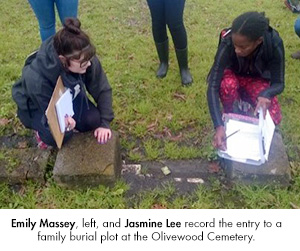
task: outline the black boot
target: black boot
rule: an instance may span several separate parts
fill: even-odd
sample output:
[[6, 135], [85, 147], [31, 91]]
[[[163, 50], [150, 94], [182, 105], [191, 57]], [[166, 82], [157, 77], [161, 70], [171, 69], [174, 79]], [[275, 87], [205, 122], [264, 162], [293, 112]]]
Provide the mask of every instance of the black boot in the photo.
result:
[[188, 52], [187, 48], [183, 49], [176, 49], [176, 54], [180, 71], [181, 78], [182, 84], [183, 86], [187, 86], [191, 84], [192, 84], [193, 80], [188, 67], [188, 55], [187, 57]]
[[159, 43], [155, 43], [160, 62], [159, 68], [158, 69], [156, 75], [159, 78], [164, 78], [166, 75], [168, 70], [169, 52], [169, 43], [168, 38], [165, 42]]

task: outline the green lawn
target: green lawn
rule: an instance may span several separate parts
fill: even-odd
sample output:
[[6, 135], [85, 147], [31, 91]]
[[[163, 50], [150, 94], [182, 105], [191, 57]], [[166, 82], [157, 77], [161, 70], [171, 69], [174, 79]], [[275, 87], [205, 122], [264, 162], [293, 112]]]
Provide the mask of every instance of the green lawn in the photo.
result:
[[[19, 193], [14, 193], [5, 185], [0, 186], [0, 207], [8, 208], [63, 208], [67, 207], [76, 208], [148, 208], [157, 203], [172, 208], [288, 208], [300, 206], [300, 122], [299, 118], [300, 83], [298, 66], [300, 62], [291, 59], [290, 54], [300, 48], [300, 41], [294, 33], [293, 26], [296, 15], [287, 10], [282, 1], [260, 0], [243, 1], [235, 0], [216, 1], [200, 0], [187, 0], [185, 10], [185, 23], [188, 35], [190, 67], [194, 80], [192, 87], [186, 88], [181, 86], [179, 73], [173, 45], [171, 42], [169, 73], [162, 81], [154, 77], [158, 62], [151, 31], [151, 20], [146, 0], [81, 0], [79, 8], [79, 16], [83, 27], [91, 37], [113, 89], [113, 104], [116, 117], [112, 125], [113, 129], [120, 132], [123, 151], [128, 161], [163, 159], [214, 158], [216, 154], [210, 145], [213, 129], [206, 101], [206, 76], [212, 64], [218, 41], [218, 35], [221, 29], [229, 26], [234, 18], [243, 12], [251, 10], [265, 11], [273, 27], [277, 29], [284, 41], [286, 52], [286, 89], [279, 97], [283, 113], [283, 120], [280, 127], [290, 160], [293, 164], [293, 185], [287, 189], [280, 189], [252, 187], [236, 187], [229, 189], [216, 182], [212, 189], [200, 188], [196, 193], [188, 197], [180, 198], [172, 186], [164, 189], [138, 195], [134, 198], [125, 199], [126, 185], [120, 181], [114, 189], [102, 188], [84, 191], [70, 191], [57, 187], [50, 179], [47, 185], [42, 187], [36, 184], [27, 184]], [[8, 119], [9, 123], [0, 126], [0, 135], [19, 134], [28, 134], [15, 116], [16, 108], [11, 97], [11, 86], [20, 76], [26, 55], [39, 47], [40, 40], [37, 21], [27, 1], [19, 0], [4, 1], [0, 0], [0, 21], [1, 25], [0, 36], [0, 89], [0, 119]]]

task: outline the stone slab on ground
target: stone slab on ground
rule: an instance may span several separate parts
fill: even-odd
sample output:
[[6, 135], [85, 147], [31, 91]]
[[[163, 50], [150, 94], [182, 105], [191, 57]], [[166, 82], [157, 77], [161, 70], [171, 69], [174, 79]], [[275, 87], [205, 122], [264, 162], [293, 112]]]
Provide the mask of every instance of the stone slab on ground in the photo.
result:
[[16, 184], [24, 183], [28, 180], [31, 180], [42, 183], [45, 183], [45, 174], [47, 166], [48, 159], [50, 155], [51, 150], [42, 150], [35, 147], [33, 148], [17, 149], [1, 148], [0, 153], [0, 182], [8, 183], [13, 185]]
[[[220, 169], [218, 162], [211, 162], [201, 159], [194, 159], [190, 160], [172, 160], [143, 162], [136, 164], [123, 164], [122, 169], [122, 176], [126, 183], [130, 185], [128, 195], [132, 195], [138, 192], [143, 191], [152, 190], [156, 188], [162, 188], [170, 184], [174, 185], [178, 194], [184, 194], [192, 192], [199, 186], [204, 185], [209, 185], [213, 180], [220, 179], [225, 179], [224, 175]], [[171, 172], [166, 176], [161, 169], [161, 168], [166, 167]]]
[[75, 133], [73, 136], [58, 152], [53, 172], [55, 181], [62, 186], [71, 188], [80, 187], [88, 187], [97, 186], [101, 184], [106, 185], [112, 185], [121, 174], [121, 161], [119, 137], [118, 132], [113, 132], [112, 137], [107, 144], [102, 145], [98, 144], [92, 132], [85, 133]]
[[278, 184], [284, 186], [288, 186], [291, 179], [291, 173], [289, 161], [281, 135], [275, 131], [272, 142], [271, 146], [268, 160], [265, 164], [258, 166], [251, 165], [223, 159], [222, 164], [225, 170], [225, 173], [228, 179], [235, 183], [248, 184], [259, 184], [263, 185]]

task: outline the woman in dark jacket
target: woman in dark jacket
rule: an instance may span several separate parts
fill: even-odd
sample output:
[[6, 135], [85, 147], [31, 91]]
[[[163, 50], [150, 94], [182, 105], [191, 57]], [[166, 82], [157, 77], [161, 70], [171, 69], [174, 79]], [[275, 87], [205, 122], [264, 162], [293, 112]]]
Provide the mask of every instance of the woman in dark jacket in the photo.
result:
[[280, 94], [284, 89], [284, 77], [285, 67], [283, 42], [278, 33], [269, 26], [269, 20], [265, 17], [263, 13], [253, 12], [248, 12], [241, 15], [234, 20], [231, 29], [225, 30], [221, 33], [220, 43], [215, 58], [215, 60], [208, 77], [208, 85], [207, 96], [210, 113], [216, 130], [213, 141], [214, 147], [224, 150], [226, 149], [225, 131], [219, 101], [220, 99], [223, 106], [223, 113], [233, 112], [234, 105], [242, 100], [247, 102], [253, 107], [255, 116], [260, 106], [263, 110], [265, 116], [267, 108], [275, 124], [279, 124], [282, 118], [279, 104], [276, 95]]
[[158, 78], [164, 78], [166, 75], [168, 70], [169, 56], [169, 42], [167, 34], [167, 25], [169, 29], [174, 43], [174, 44], [179, 67], [180, 69], [181, 81], [184, 86], [190, 85], [193, 81], [188, 66], [188, 57], [187, 40], [187, 36], [185, 28], [183, 21], [183, 14], [184, 10], [185, 0], [147, 0], [148, 5], [150, 9], [152, 20], [152, 30], [155, 43], [160, 63], [159, 67], [156, 74]]
[[[89, 37], [80, 28], [81, 25], [79, 20], [75, 18], [69, 18], [65, 20], [65, 25], [55, 36], [48, 39], [42, 44], [38, 52], [28, 58], [23, 69], [21, 80], [14, 85], [12, 91], [13, 98], [18, 107], [18, 116], [23, 124], [28, 128], [35, 129], [38, 142], [44, 148], [48, 145], [55, 146], [56, 144], [51, 134], [45, 114], [47, 108], [56, 84], [58, 77], [61, 76], [64, 86], [71, 89], [73, 97], [73, 102], [74, 116], [66, 118], [66, 127], [69, 131], [65, 133], [65, 140], [71, 137], [74, 128], [81, 132], [94, 130], [94, 135], [99, 143], [106, 143], [111, 136], [111, 132], [109, 126], [114, 117], [112, 107], [112, 91], [105, 74], [99, 61], [95, 54], [95, 48], [91, 43]], [[86, 97], [85, 87], [96, 102], [97, 107]]]

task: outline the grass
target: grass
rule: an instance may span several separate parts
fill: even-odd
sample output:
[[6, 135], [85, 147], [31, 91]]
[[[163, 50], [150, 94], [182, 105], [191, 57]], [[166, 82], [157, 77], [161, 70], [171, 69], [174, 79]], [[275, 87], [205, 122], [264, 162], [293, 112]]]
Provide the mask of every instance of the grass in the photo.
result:
[[[217, 157], [210, 143], [213, 131], [206, 101], [206, 76], [212, 64], [218, 41], [218, 34], [222, 28], [230, 26], [233, 19], [241, 13], [250, 10], [265, 11], [271, 21], [271, 25], [278, 30], [284, 40], [286, 52], [286, 87], [284, 93], [278, 97], [282, 107], [283, 119], [280, 128], [290, 160], [293, 164], [293, 184], [287, 189], [277, 188], [235, 187], [228, 189], [217, 183], [213, 189], [200, 187], [192, 196], [180, 198], [171, 186], [163, 189], [137, 195], [132, 199], [125, 198], [127, 188], [125, 184], [117, 184], [115, 188], [100, 188], [83, 191], [71, 191], [57, 187], [50, 179], [45, 187], [31, 183], [27, 184], [17, 194], [5, 185], [0, 186], [0, 208], [124, 208], [128, 207], [141, 208], [151, 208], [155, 203], [170, 208], [290, 208], [294, 205], [300, 205], [299, 191], [300, 157], [300, 129], [299, 111], [300, 93], [299, 62], [291, 59], [289, 55], [299, 49], [299, 40], [292, 29], [296, 16], [286, 9], [282, 1], [260, 0], [246, 1], [227, 0], [216, 3], [206, 0], [190, 0], [186, 2], [185, 19], [189, 45], [189, 63], [195, 84], [188, 88], [182, 88], [173, 45], [170, 42], [170, 68], [167, 76], [163, 81], [154, 77], [158, 62], [151, 31], [151, 20], [146, 0], [101, 0], [80, 1], [79, 16], [83, 27], [91, 37], [113, 89], [113, 104], [116, 117], [112, 125], [113, 129], [120, 132], [122, 148], [126, 159], [133, 162], [145, 160], [201, 158], [212, 160]], [[0, 20], [3, 28], [0, 32], [0, 103], [0, 119], [6, 119], [10, 122], [0, 126], [0, 136], [13, 134], [24, 135], [29, 134], [15, 117], [16, 107], [11, 97], [11, 85], [19, 78], [26, 56], [40, 46], [40, 40], [37, 21], [27, 1], [12, 0], [0, 5]], [[61, 27], [58, 21], [57, 28]]]

